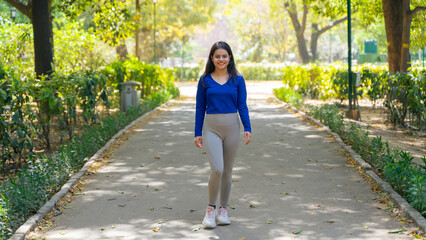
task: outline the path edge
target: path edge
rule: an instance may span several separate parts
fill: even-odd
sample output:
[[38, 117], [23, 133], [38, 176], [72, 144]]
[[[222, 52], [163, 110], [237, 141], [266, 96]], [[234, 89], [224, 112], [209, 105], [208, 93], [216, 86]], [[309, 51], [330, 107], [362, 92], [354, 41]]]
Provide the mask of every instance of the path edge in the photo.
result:
[[44, 204], [41, 208], [22, 225], [21, 225], [9, 239], [10, 240], [24, 240], [26, 235], [33, 230], [36, 225], [50, 212], [63, 197], [67, 195], [75, 183], [84, 175], [94, 162], [98, 160], [101, 155], [122, 135], [129, 129], [139, 122], [153, 114], [158, 111], [162, 108], [175, 102], [176, 102], [176, 99], [172, 99], [168, 101], [148, 112], [139, 117], [117, 133], [100, 149], [85, 163], [78, 173], [74, 174], [62, 187], [60, 191], [53, 195], [49, 201]]
[[285, 107], [291, 109], [299, 114], [304, 117], [312, 121], [324, 129], [335, 138], [339, 145], [343, 147], [358, 164], [365, 172], [365, 173], [375, 181], [377, 185], [379, 185], [383, 191], [385, 191], [396, 204], [401, 208], [403, 212], [411, 218], [418, 226], [423, 232], [426, 232], [426, 218], [424, 217], [415, 209], [401, 196], [392, 188], [390, 184], [381, 179], [374, 171], [370, 164], [363, 160], [361, 156], [353, 150], [350, 146], [343, 142], [343, 141], [339, 135], [333, 132], [325, 125], [318, 120], [308, 115], [304, 112], [298, 109], [279, 99], [274, 96], [273, 99], [281, 103]]

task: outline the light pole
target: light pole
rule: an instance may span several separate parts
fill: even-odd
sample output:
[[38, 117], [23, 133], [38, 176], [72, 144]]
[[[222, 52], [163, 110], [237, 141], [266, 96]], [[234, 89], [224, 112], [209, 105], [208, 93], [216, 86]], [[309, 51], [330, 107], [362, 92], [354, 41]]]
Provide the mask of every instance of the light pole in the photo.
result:
[[17, 9], [13, 8], [11, 10], [11, 15], [13, 22], [15, 22], [16, 14], [16, 10]]
[[348, 27], [348, 84], [349, 92], [348, 96], [349, 100], [349, 112], [352, 112], [352, 95], [353, 91], [352, 86], [352, 76], [351, 65], [352, 61], [351, 57], [351, 1], [349, 0], [347, 0], [347, 5], [348, 25], [347, 29]]
[[156, 6], [157, 0], [153, 0], [154, 14], [154, 60], [155, 64], [157, 64], [156, 51]]
[[329, 62], [332, 63], [332, 47], [331, 49], [332, 43], [332, 32], [333, 20], [330, 20], [329, 22], [330, 30], [330, 34], [329, 39], [330, 37], [329, 44]]

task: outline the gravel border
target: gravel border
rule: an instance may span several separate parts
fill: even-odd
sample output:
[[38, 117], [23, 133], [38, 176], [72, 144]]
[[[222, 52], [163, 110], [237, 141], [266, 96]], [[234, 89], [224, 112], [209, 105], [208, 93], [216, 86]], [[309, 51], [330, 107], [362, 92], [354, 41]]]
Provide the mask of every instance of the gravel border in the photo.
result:
[[336, 139], [336, 140], [350, 155], [360, 166], [366, 173], [370, 177], [380, 186], [382, 190], [389, 194], [390, 198], [401, 208], [403, 212], [409, 216], [418, 226], [423, 232], [426, 232], [426, 218], [424, 217], [415, 209], [401, 196], [395, 191], [393, 189], [390, 184], [381, 179], [373, 170], [370, 164], [364, 161], [359, 154], [354, 151], [349, 145], [345, 144], [339, 135], [333, 132], [325, 125], [316, 119], [308, 115], [304, 112], [296, 108], [291, 106], [287, 103], [280, 100], [274, 96], [273, 98], [277, 101], [281, 103], [284, 107], [289, 108], [293, 110], [301, 115], [306, 118], [314, 122], [323, 128]]
[[129, 129], [143, 119], [148, 117], [157, 111], [161, 108], [175, 102], [175, 98], [166, 102], [152, 110], [144, 114], [132, 122], [116, 134], [100, 149], [85, 163], [78, 173], [73, 176], [62, 186], [61, 190], [57, 193], [37, 211], [37, 213], [32, 216], [22, 225], [16, 230], [9, 240], [24, 240], [26, 235], [51, 211], [55, 206], [57, 202], [67, 195], [75, 183], [83, 176], [84, 176], [88, 169], [103, 153], [105, 151], [123, 134]]

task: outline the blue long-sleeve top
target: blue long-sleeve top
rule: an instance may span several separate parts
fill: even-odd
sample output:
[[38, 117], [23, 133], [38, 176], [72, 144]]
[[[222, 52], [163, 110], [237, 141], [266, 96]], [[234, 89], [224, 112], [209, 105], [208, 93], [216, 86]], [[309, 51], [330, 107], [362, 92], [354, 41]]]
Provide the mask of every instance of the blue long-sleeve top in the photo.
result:
[[206, 114], [218, 114], [235, 113], [238, 111], [245, 131], [251, 132], [251, 127], [248, 108], [246, 104], [247, 94], [245, 82], [243, 76], [239, 74], [235, 79], [231, 79], [226, 83], [222, 85], [218, 83], [208, 73], [204, 79], [204, 87], [201, 81], [201, 77], [198, 84], [196, 99], [195, 129], [195, 137], [202, 136], [202, 131], [205, 115]]

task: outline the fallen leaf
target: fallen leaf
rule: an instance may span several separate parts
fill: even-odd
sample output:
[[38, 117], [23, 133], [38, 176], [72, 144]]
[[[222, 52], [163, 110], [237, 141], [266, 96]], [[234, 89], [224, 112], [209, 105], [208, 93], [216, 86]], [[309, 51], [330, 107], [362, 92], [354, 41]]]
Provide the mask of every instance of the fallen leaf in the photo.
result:
[[230, 206], [231, 209], [235, 209], [235, 206]]
[[154, 158], [158, 160], [159, 158], [160, 160], [160, 156], [155, 156]]
[[359, 200], [356, 201], [359, 203], [363, 203], [365, 201]]
[[202, 152], [202, 154], [207, 154], [207, 152]]
[[328, 221], [327, 222], [327, 223], [332, 224], [336, 223], [334, 222], [336, 221], [330, 220]]
[[280, 194], [284, 195], [288, 195], [290, 193], [286, 192], [281, 192]]
[[189, 212], [191, 212], [191, 213], [197, 210], [195, 209], [190, 209]]
[[393, 234], [398, 233], [404, 232], [408, 230], [402, 229], [397, 229], [389, 231], [389, 233]]
[[152, 207], [150, 209], [151, 211], [155, 209], [156, 208]]
[[368, 226], [364, 225], [363, 227], [364, 229], [368, 229]]
[[80, 193], [74, 193], [74, 195], [86, 195], [86, 193], [82, 192]]
[[124, 194], [124, 191], [118, 191], [119, 194]]
[[158, 232], [160, 229], [160, 227], [156, 227], [152, 229], [154, 232]]
[[197, 228], [193, 228], [192, 231], [198, 231], [202, 228], [200, 227], [195, 227]]
[[286, 182], [284, 181], [282, 181], [281, 184], [286, 184]]
[[157, 188], [155, 188], [154, 191], [159, 191], [159, 189]]
[[275, 221], [269, 220], [271, 221], [267, 221], [266, 224], [271, 224]]
[[106, 229], [102, 227], [98, 230], [103, 231]]
[[245, 240], [245, 237], [241, 237], [241, 238], [238, 239], [240, 240]]
[[166, 206], [163, 208], [170, 209], [171, 211], [172, 207], [170, 207]]
[[61, 235], [65, 235], [67, 233], [62, 231], [60, 233]]
[[295, 234], [300, 234], [302, 231], [302, 229], [300, 229], [294, 232], [291, 233]]
[[252, 208], [256, 208], [258, 206], [250, 204], [249, 207]]
[[70, 209], [74, 208], [74, 206], [65, 206], [64, 209]]
[[120, 204], [116, 206], [122, 207], [125, 207], [127, 205], [125, 204]]

